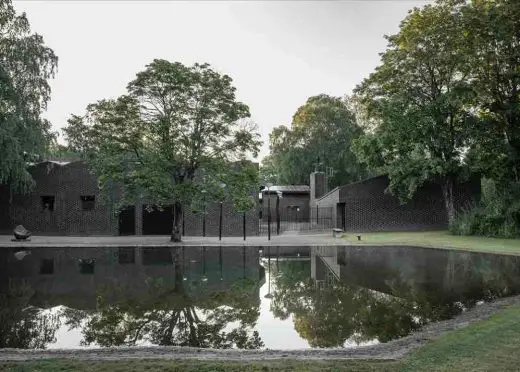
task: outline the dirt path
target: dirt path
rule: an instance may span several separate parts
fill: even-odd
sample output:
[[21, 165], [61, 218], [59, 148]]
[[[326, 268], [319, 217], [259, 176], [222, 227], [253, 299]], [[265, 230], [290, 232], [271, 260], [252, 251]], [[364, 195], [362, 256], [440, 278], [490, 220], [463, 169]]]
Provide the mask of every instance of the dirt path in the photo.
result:
[[45, 350], [0, 349], [0, 361], [19, 361], [58, 358], [64, 358], [88, 360], [114, 360], [143, 358], [148, 359], [192, 359], [238, 361], [286, 359], [322, 359], [326, 358], [335, 359], [399, 359], [428, 342], [436, 339], [446, 332], [462, 328], [474, 322], [486, 319], [494, 313], [506, 307], [520, 303], [520, 296], [515, 296], [480, 305], [452, 319], [427, 325], [421, 330], [406, 337], [383, 344], [347, 349], [293, 350], [222, 350], [179, 347], [126, 347], [80, 350], [65, 350], [61, 349]]

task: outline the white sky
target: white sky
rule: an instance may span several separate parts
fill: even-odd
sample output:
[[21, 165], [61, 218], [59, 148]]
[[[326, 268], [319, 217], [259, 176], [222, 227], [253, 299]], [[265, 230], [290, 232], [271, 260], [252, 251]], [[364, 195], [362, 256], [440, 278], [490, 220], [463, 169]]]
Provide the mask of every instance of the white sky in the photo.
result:
[[114, 97], [124, 93], [127, 83], [153, 59], [158, 58], [190, 64], [207, 61], [215, 69], [231, 76], [237, 89], [237, 98], [249, 105], [253, 120], [259, 125], [264, 142], [260, 158], [268, 154], [268, 134], [273, 127], [282, 124], [290, 125], [293, 112], [311, 96], [323, 93], [338, 96], [347, 94], [378, 65], [380, 52], [387, 46], [382, 34], [396, 33], [400, 22], [411, 7], [424, 5], [430, 1], [415, 0], [373, 1], [173, 1], [75, 1], [13, 0], [17, 12], [26, 11], [33, 31], [42, 34], [46, 43], [59, 57], [58, 75], [52, 82], [52, 97], [46, 116], [57, 130], [62, 128], [71, 114], [83, 114], [86, 106], [100, 99]]

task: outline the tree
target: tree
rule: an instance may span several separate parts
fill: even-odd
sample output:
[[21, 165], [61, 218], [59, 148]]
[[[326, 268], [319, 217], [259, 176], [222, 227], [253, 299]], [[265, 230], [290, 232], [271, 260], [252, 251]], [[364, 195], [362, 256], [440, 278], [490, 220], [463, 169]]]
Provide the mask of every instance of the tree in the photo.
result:
[[518, 51], [520, 47], [520, 5], [518, 1], [504, 0], [480, 0], [466, 4], [461, 10], [462, 18], [465, 27], [463, 36], [466, 42], [464, 52], [470, 57], [471, 83], [478, 97], [477, 108], [483, 124], [480, 128], [482, 133], [472, 154], [479, 165], [479, 170], [499, 182], [504, 189], [509, 190], [511, 182], [520, 183], [520, 55]]
[[235, 100], [235, 90], [230, 77], [212, 70], [208, 64], [198, 64], [188, 67], [180, 63], [156, 59], [127, 86], [128, 94], [114, 99], [102, 100], [88, 106], [86, 115], [72, 117], [64, 131], [70, 146], [74, 149], [86, 153], [89, 164], [98, 175], [101, 189], [105, 191], [117, 186], [120, 192], [119, 205], [132, 204], [138, 196], [151, 205], [173, 205], [173, 221], [171, 241], [181, 241], [180, 227], [183, 205], [188, 205], [201, 191], [218, 185], [228, 172], [231, 162], [245, 159], [248, 154], [256, 156], [260, 146], [259, 135], [254, 127], [243, 119], [250, 116], [248, 106]]
[[0, 0], [0, 184], [9, 184], [12, 191], [26, 191], [32, 186], [33, 181], [27, 170], [28, 162], [39, 160], [41, 155], [45, 153], [54, 135], [51, 131], [50, 122], [40, 117], [50, 98], [50, 87], [47, 81], [54, 76], [57, 64], [57, 58], [53, 51], [45, 45], [41, 35], [31, 33], [30, 26], [25, 14], [17, 15], [10, 0]]
[[361, 160], [377, 171], [387, 173], [390, 179], [389, 189], [403, 200], [410, 198], [425, 181], [438, 181], [442, 188], [449, 224], [453, 223], [455, 217], [454, 186], [457, 179], [464, 176], [468, 167], [465, 159], [468, 148], [472, 146], [476, 133], [475, 118], [472, 109], [476, 97], [468, 81], [470, 56], [463, 52], [464, 39], [459, 36], [464, 34], [464, 27], [459, 10], [461, 1], [440, 1], [433, 5], [428, 5], [421, 9], [414, 8], [402, 22], [398, 34], [386, 37], [388, 41], [388, 48], [382, 55], [382, 64], [355, 89], [370, 116], [378, 120], [379, 124], [375, 130], [355, 143], [355, 148]]
[[0, 294], [0, 348], [44, 349], [47, 345], [56, 341], [55, 334], [61, 323], [58, 316], [46, 313], [44, 310], [36, 307], [30, 303], [35, 291], [31, 288], [25, 285], [16, 285], [9, 289], [5, 292]]
[[251, 294], [259, 284], [247, 278], [234, 283], [226, 291], [208, 290], [202, 282], [195, 283], [184, 280], [179, 248], [174, 255], [174, 266], [175, 278], [173, 286], [161, 283], [161, 278], [148, 278], [148, 295], [146, 299], [128, 298], [113, 300], [108, 300], [106, 295], [99, 292], [97, 309], [93, 312], [69, 309], [62, 314], [71, 328], [81, 328], [83, 336], [82, 345], [89, 345], [93, 343], [106, 347], [117, 346], [134, 346], [140, 341], [147, 341], [157, 345], [225, 348], [258, 349], [264, 345], [257, 332], [253, 330], [259, 315], [259, 302], [252, 301]]
[[334, 174], [329, 180], [331, 188], [333, 187], [360, 180], [365, 174], [350, 147], [351, 141], [362, 134], [361, 128], [357, 125], [355, 116], [351, 111], [345, 100], [323, 94], [309, 98], [303, 106], [299, 107], [293, 117], [291, 129], [283, 125], [273, 129], [270, 135], [270, 157], [263, 162], [267, 168], [263, 174], [268, 173], [279, 182], [285, 184], [307, 184], [309, 180], [309, 174], [314, 171], [317, 163], [321, 162], [327, 167], [333, 168]]

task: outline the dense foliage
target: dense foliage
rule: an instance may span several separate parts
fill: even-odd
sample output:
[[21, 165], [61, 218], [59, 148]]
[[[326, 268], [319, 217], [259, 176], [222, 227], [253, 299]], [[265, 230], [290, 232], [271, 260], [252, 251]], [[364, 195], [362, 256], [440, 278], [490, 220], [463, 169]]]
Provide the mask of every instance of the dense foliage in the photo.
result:
[[33, 181], [27, 170], [28, 163], [40, 159], [46, 152], [55, 135], [51, 131], [50, 123], [41, 116], [50, 98], [50, 88], [48, 80], [54, 76], [57, 64], [57, 58], [53, 51], [45, 45], [41, 35], [31, 33], [30, 26], [25, 14], [17, 15], [10, 0], [0, 0], [0, 184], [9, 184], [12, 191], [26, 191], [32, 186]]
[[[511, 192], [519, 187], [520, 83], [520, 3], [508, 0], [476, 0], [472, 1], [440, 0], [433, 5], [413, 9], [401, 24], [399, 34], [388, 36], [389, 46], [382, 56], [382, 64], [356, 88], [356, 92], [371, 120], [377, 123], [372, 131], [355, 142], [354, 148], [361, 161], [375, 171], [388, 173], [391, 181], [390, 190], [406, 201], [425, 181], [438, 181], [442, 187], [449, 222], [454, 231], [490, 235], [517, 235], [520, 228], [519, 211]], [[471, 172], [480, 172], [495, 183], [494, 200], [487, 200], [475, 210], [462, 213], [457, 221], [453, 186]]]
[[329, 186], [334, 187], [359, 180], [365, 173], [350, 148], [351, 141], [362, 134], [362, 130], [357, 124], [355, 116], [344, 99], [324, 95], [320, 95], [309, 98], [303, 106], [299, 107], [293, 117], [291, 128], [283, 125], [274, 128], [270, 134], [270, 148], [271, 154], [263, 160], [262, 173], [263, 179], [280, 184], [309, 184], [309, 174], [316, 169], [332, 168], [333, 175], [329, 179]]
[[[180, 241], [180, 223], [183, 205], [189, 205], [205, 191], [208, 199], [213, 196], [221, 200], [227, 194], [240, 197], [238, 203], [242, 211], [253, 204], [248, 193], [256, 182], [256, 174], [251, 163], [246, 158], [248, 154], [256, 156], [260, 143], [255, 126], [244, 120], [250, 116], [248, 107], [235, 99], [235, 90], [230, 77], [214, 71], [207, 64], [188, 66], [163, 60], [155, 60], [128, 85], [128, 94], [114, 99], [104, 99], [88, 106], [85, 116], [72, 116], [64, 130], [71, 149], [86, 154], [89, 163], [98, 176], [101, 189], [106, 190], [117, 184], [120, 191], [119, 205], [132, 204], [138, 196], [155, 205], [173, 205], [174, 217], [172, 232], [172, 241]], [[243, 177], [229, 171], [233, 169], [245, 169]], [[225, 193], [219, 185], [228, 185]]]

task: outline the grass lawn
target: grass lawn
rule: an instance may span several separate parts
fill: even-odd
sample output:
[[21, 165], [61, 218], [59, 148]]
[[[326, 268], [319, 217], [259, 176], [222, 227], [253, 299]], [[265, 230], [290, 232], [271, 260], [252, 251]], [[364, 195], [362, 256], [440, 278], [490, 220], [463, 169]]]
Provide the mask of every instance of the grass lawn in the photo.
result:
[[[520, 254], [520, 239], [507, 239], [491, 238], [471, 236], [462, 236], [450, 235], [448, 231], [431, 231], [427, 232], [398, 232], [364, 233], [348, 233], [342, 239], [354, 244], [389, 245], [412, 245], [428, 247], [448, 248], [484, 252], [512, 254]], [[361, 235], [362, 241], [357, 241], [357, 235]]]
[[0, 364], [0, 371], [11, 372], [43, 372], [70, 371], [85, 372], [89, 371], [120, 372], [133, 371], [137, 372], [152, 371], [198, 371], [202, 372], [217, 371], [296, 371], [300, 372], [315, 371], [459, 371], [512, 371], [520, 369], [520, 306], [517, 305], [504, 310], [488, 319], [471, 325], [461, 330], [448, 333], [436, 341], [423, 347], [404, 360], [398, 361], [338, 361], [309, 362], [292, 360], [265, 362], [222, 362], [146, 360], [114, 361], [95, 361], [49, 360], [19, 363]]

